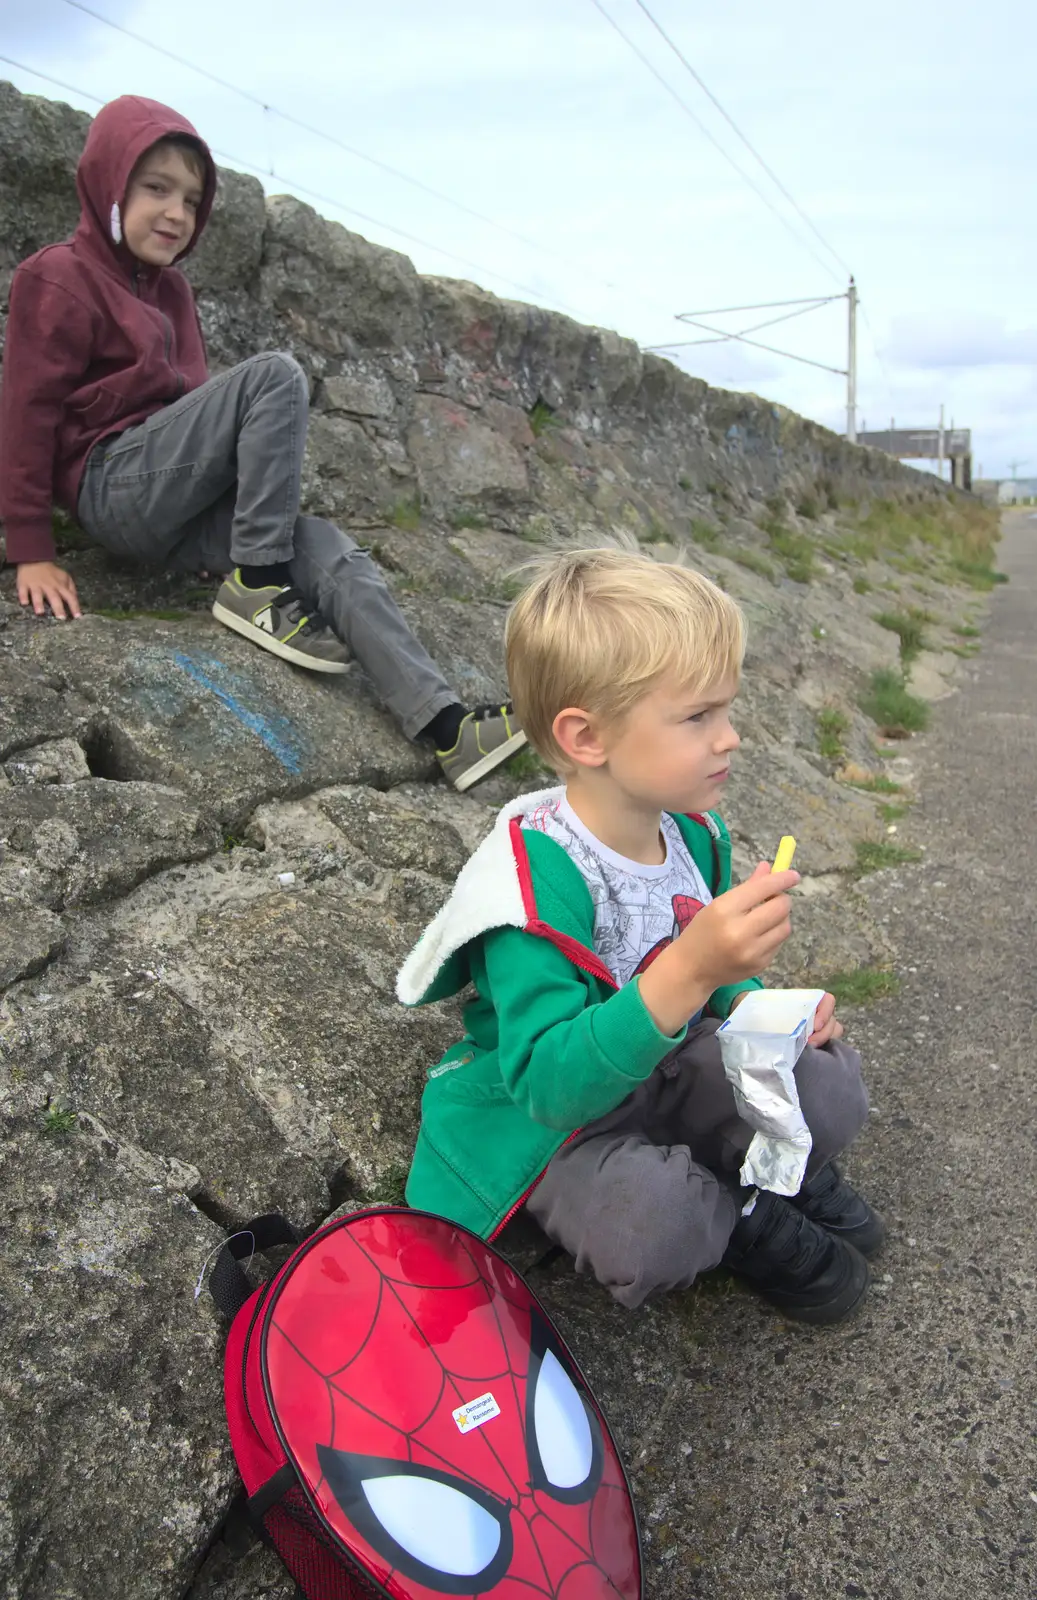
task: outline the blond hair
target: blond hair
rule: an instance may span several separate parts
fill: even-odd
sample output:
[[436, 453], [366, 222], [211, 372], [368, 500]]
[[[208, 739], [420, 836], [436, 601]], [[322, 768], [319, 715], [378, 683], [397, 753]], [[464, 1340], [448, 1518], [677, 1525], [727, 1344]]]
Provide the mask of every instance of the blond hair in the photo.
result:
[[614, 724], [665, 677], [696, 694], [739, 677], [745, 644], [745, 624], [738, 606], [716, 584], [687, 566], [658, 562], [644, 554], [611, 548], [564, 551], [532, 565], [533, 579], [512, 608], [506, 624], [505, 647], [509, 683], [517, 714], [534, 749], [551, 767], [562, 772], [567, 764], [551, 728], [560, 711], [572, 705]]

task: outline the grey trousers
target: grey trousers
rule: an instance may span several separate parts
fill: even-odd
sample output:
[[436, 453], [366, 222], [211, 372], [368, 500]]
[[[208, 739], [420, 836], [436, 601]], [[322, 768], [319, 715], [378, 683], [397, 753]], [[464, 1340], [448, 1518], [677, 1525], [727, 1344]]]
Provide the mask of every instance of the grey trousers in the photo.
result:
[[407, 624], [370, 555], [328, 520], [299, 515], [300, 483], [308, 420], [308, 385], [301, 367], [289, 354], [267, 353], [254, 356], [91, 451], [76, 511], [84, 531], [118, 557], [182, 570], [228, 571], [235, 566], [290, 562], [292, 579], [310, 607], [319, 610], [345, 644], [407, 736], [414, 737], [440, 710], [459, 701]]
[[[698, 1273], [719, 1264], [736, 1221], [741, 1200], [738, 1174], [753, 1132], [739, 1116], [723, 1070], [714, 1020], [691, 1027], [685, 1040], [616, 1110], [586, 1127], [553, 1157], [526, 1207], [550, 1238], [575, 1257], [577, 1271], [589, 1271], [626, 1307], [637, 1307], [653, 1292], [689, 1287]], [[813, 1138], [808, 1177], [850, 1144], [866, 1120], [868, 1105], [858, 1053], [839, 1041], [820, 1048], [805, 1047], [795, 1069], [800, 1105]]]

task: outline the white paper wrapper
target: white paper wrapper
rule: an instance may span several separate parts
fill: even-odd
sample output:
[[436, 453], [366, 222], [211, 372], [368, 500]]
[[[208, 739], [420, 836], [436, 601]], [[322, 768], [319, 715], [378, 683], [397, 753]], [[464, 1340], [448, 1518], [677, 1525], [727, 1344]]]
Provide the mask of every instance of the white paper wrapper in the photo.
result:
[[794, 1073], [795, 1064], [813, 1024], [814, 1013], [824, 991], [765, 991], [749, 996], [718, 1032], [725, 1073], [733, 1092], [739, 1114], [755, 1131], [740, 1174], [742, 1182], [785, 1195], [795, 1195], [801, 1186], [812, 1141], [800, 1107]]

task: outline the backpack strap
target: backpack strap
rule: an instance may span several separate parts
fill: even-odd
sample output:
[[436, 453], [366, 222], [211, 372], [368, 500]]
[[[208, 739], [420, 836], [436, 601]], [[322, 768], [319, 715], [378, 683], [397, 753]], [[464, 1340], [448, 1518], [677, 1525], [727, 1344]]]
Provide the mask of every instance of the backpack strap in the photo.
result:
[[255, 1218], [226, 1242], [220, 1251], [209, 1279], [209, 1288], [217, 1308], [229, 1318], [235, 1317], [254, 1291], [240, 1263], [242, 1258], [281, 1245], [297, 1246], [300, 1241], [298, 1233], [281, 1213], [268, 1213]]

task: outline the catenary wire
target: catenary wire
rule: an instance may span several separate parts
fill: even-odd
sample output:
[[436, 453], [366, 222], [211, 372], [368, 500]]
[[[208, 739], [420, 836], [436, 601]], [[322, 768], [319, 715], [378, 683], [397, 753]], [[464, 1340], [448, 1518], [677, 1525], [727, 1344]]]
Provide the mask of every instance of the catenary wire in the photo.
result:
[[803, 249], [807, 251], [822, 270], [832, 276], [837, 276], [833, 267], [824, 260], [744, 169], [740, 165], [683, 98], [606, 9], [601, 0], [589, 1], [700, 131]]
[[852, 270], [825, 238], [772, 168], [751, 142], [677, 45], [655, 17], [644, 0], [634, 1], [695, 82], [725, 120], [771, 181], [819, 242], [847, 276], [852, 276]]
[[210, 81], [215, 85], [291, 125], [334, 146], [340, 150], [496, 231], [595, 280], [613, 292], [617, 290], [616, 285], [558, 250], [484, 214], [466, 203], [440, 190], [400, 168], [372, 155], [332, 133], [266, 100], [253, 92], [219, 76], [206, 67], [117, 22], [79, 0], [63, 0], [67, 5], [150, 50]]

